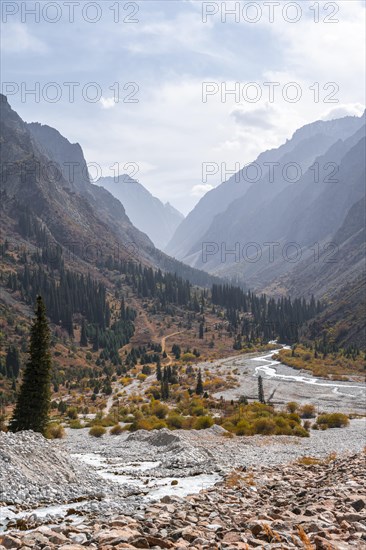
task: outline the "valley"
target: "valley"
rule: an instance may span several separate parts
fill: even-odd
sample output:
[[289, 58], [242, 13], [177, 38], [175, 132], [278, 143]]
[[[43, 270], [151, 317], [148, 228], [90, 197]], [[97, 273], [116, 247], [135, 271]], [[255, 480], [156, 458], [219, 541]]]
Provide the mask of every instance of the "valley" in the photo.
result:
[[1, 0], [0, 171], [0, 550], [366, 550], [366, 175], [365, 0], [331, 1], [119, 0], [73, 1]]

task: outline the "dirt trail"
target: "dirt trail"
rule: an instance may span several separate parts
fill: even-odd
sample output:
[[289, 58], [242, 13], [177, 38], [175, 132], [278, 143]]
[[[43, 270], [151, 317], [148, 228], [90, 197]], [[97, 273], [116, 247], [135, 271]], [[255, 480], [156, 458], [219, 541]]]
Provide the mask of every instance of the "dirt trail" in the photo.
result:
[[[162, 337], [161, 342], [162, 353], [164, 353], [164, 351], [166, 351], [166, 339], [167, 339], [181, 333], [185, 332], [185, 330], [181, 330], [183, 331], [178, 331], [166, 336]], [[172, 364], [173, 360], [172, 356], [167, 352], [166, 352], [168, 361], [166, 364], [165, 362], [165, 366], [168, 366]]]

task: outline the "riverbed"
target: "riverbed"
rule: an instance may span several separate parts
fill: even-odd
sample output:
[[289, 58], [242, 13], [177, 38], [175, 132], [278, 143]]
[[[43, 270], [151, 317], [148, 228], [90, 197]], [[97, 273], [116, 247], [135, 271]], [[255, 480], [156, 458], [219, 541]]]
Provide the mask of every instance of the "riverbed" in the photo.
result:
[[218, 392], [214, 396], [218, 398], [222, 397], [227, 400], [236, 399], [243, 395], [250, 398], [257, 398], [258, 376], [261, 375], [263, 379], [265, 398], [270, 399], [274, 404], [282, 405], [291, 401], [295, 401], [301, 404], [310, 403], [314, 404], [318, 411], [324, 411], [328, 412], [337, 411], [348, 413], [366, 414], [366, 385], [358, 382], [340, 381], [333, 381], [315, 377], [308, 371], [299, 371], [272, 359], [273, 355], [279, 352], [281, 348], [268, 352], [262, 353], [257, 356], [249, 355], [236, 356], [210, 363], [202, 363], [201, 368], [207, 367], [211, 370], [215, 370], [219, 373], [234, 371], [237, 377], [237, 387]]

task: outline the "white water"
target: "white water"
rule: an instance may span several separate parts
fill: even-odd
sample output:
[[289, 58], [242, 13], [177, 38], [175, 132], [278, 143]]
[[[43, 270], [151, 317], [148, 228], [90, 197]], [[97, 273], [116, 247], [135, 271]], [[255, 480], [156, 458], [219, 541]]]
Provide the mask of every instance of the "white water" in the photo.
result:
[[[15, 507], [0, 506], [0, 532], [5, 531], [9, 522], [9, 521], [18, 520], [25, 518], [29, 518], [34, 515], [38, 518], [44, 518], [50, 515], [50, 518], [63, 517], [65, 516], [67, 511], [74, 508], [76, 510], [89, 501], [84, 500], [82, 501], [64, 504], [41, 507], [26, 511], [16, 511]], [[71, 521], [72, 517], [73, 516], [69, 516]]]
[[[265, 356], [253, 358], [252, 361], [258, 361], [268, 363], [255, 368], [255, 374], [257, 375], [260, 371], [267, 375], [270, 378], [274, 378], [285, 381], [292, 381], [319, 386], [334, 388], [334, 393], [338, 393], [341, 395], [350, 396], [354, 396], [354, 394], [350, 394], [344, 393], [338, 390], [346, 388], [359, 389], [359, 395], [366, 395], [366, 386], [356, 383], [352, 384], [347, 384], [343, 382], [329, 381], [313, 377], [312, 375], [286, 375], [277, 373], [276, 366], [279, 365], [284, 366], [280, 361], [272, 360], [272, 356], [280, 351], [278, 348], [278, 350], [274, 350]], [[283, 349], [290, 349], [287, 345]]]
[[[117, 458], [107, 460], [106, 458], [99, 454], [89, 453], [83, 454], [79, 453], [72, 456], [89, 465], [97, 469], [97, 473], [103, 478], [122, 485], [132, 485], [144, 492], [146, 500], [159, 499], [167, 495], [174, 495], [182, 497], [195, 493], [213, 485], [221, 479], [218, 474], [203, 474], [181, 478], [167, 477], [162, 478], [154, 476], [154, 471], [161, 463], [158, 461], [146, 461], [126, 463]], [[172, 485], [172, 481], [177, 481], [178, 483]]]

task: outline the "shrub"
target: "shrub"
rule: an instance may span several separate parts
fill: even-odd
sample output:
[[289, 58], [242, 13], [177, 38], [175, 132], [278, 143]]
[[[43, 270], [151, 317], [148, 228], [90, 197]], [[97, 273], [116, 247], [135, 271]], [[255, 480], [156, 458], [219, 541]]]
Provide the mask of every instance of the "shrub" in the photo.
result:
[[286, 408], [289, 413], [295, 413], [299, 408], [299, 404], [296, 402], [292, 402], [294, 401], [287, 403]]
[[169, 408], [165, 405], [159, 402], [160, 401], [155, 401], [152, 405], [151, 409], [153, 414], [160, 419], [164, 419], [168, 413], [169, 412]]
[[45, 436], [49, 439], [60, 439], [64, 437], [65, 435], [65, 431], [62, 425], [60, 424], [50, 424], [47, 428]]
[[110, 433], [112, 435], [120, 435], [123, 431], [123, 429], [121, 425], [119, 424], [117, 424], [111, 428]]
[[69, 423], [69, 427], [72, 429], [82, 429], [83, 427], [83, 426], [80, 421], [81, 420], [75, 419], [77, 420], [73, 420]]
[[250, 423], [246, 420], [242, 419], [244, 420], [240, 420], [236, 426], [235, 432], [237, 436], [252, 435], [253, 432]]
[[306, 419], [313, 418], [316, 416], [315, 407], [314, 405], [310, 404], [306, 404], [302, 406], [300, 410], [300, 417]]
[[167, 424], [170, 429], [179, 429], [183, 427], [184, 418], [182, 416], [175, 414], [171, 414], [173, 415], [168, 416], [166, 420], [166, 422]]
[[304, 427], [300, 426], [295, 426], [292, 431], [292, 434], [299, 437], [309, 437], [310, 435], [309, 433]]
[[275, 432], [276, 426], [275, 422], [270, 418], [262, 417], [263, 418], [258, 418], [254, 421], [253, 425], [254, 433], [258, 434], [267, 435], [273, 434]]
[[99, 437], [103, 436], [106, 432], [106, 430], [103, 426], [97, 425], [93, 426], [92, 426], [89, 431], [89, 435], [93, 436], [94, 437]]
[[185, 362], [190, 361], [192, 361], [196, 359], [196, 355], [192, 354], [194, 353], [186, 352], [181, 356], [181, 360]]
[[346, 414], [340, 413], [332, 413], [328, 414], [322, 414], [318, 416], [316, 422], [321, 429], [345, 427], [349, 425], [349, 419]]
[[194, 405], [196, 406], [191, 407], [191, 414], [194, 416], [205, 416], [207, 412], [207, 411], [203, 406], [199, 405]]
[[72, 420], [74, 420], [78, 418], [78, 413], [76, 408], [74, 407], [69, 407], [66, 412], [67, 416]]
[[303, 426], [305, 430], [309, 431], [311, 427], [311, 421], [309, 420], [305, 420]]
[[214, 423], [214, 420], [209, 416], [201, 416], [197, 418], [194, 424], [194, 429], [198, 430], [210, 428]]
[[317, 458], [316, 458], [309, 456], [302, 456], [304, 457], [300, 457], [297, 461], [298, 464], [307, 466], [320, 464], [322, 462]]
[[301, 420], [300, 416], [296, 413], [290, 413], [289, 415], [288, 413], [288, 418], [291, 425], [293, 426], [296, 424], [300, 424], [301, 426]]

